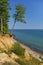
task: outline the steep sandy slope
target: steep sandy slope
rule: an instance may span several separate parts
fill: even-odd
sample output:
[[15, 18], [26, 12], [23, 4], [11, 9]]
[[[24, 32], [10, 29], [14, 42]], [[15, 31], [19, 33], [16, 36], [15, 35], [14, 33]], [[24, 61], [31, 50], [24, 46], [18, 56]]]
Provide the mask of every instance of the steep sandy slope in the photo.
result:
[[0, 36], [0, 48], [5, 49], [6, 49], [6, 50], [11, 48], [12, 46], [16, 41], [11, 37], [7, 34], [5, 35]]
[[[12, 46], [16, 41], [11, 37], [9, 37], [11, 36], [7, 34], [5, 35], [1, 35], [0, 38], [0, 51], [5, 50], [7, 51], [8, 50], [12, 48]], [[0, 55], [0, 65], [20, 65], [18, 63], [14, 61], [10, 56], [9, 58], [9, 55], [3, 52], [1, 52]], [[13, 54], [14, 57], [12, 58], [16, 58], [17, 56]], [[12, 57], [12, 54], [11, 55]]]

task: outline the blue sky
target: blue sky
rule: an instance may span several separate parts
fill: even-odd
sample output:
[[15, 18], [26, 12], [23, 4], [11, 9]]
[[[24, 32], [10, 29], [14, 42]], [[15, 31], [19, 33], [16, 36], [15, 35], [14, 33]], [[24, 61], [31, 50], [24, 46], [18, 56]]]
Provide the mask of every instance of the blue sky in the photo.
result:
[[11, 16], [9, 21], [11, 21], [7, 24], [9, 24], [9, 28], [11, 29], [14, 22], [14, 20], [12, 16], [15, 12], [15, 5], [17, 4], [21, 4], [26, 8], [25, 19], [27, 23], [28, 24], [24, 24], [19, 22], [16, 23], [14, 28], [17, 29], [43, 29], [43, 0], [9, 0], [11, 8], [13, 9], [9, 11], [10, 16]]

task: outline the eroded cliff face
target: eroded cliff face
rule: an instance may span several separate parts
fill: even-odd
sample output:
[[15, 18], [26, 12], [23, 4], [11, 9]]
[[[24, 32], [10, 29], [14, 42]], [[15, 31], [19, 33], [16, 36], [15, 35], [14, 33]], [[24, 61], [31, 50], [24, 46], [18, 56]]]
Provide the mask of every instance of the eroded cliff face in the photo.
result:
[[6, 50], [8, 49], [11, 49], [12, 45], [16, 42], [12, 37], [11, 38], [9, 34], [4, 34], [6, 35], [1, 35], [0, 38], [0, 50], [1, 48]]
[[[12, 48], [12, 45], [16, 42], [12, 37], [11, 38], [9, 34], [4, 34], [6, 35], [0, 35], [0, 65], [20, 65], [16, 62], [15, 62], [14, 58], [17, 56], [14, 56], [14, 54], [10, 54], [12, 55], [10, 56], [1, 50], [6, 50], [7, 51]], [[1, 53], [1, 51], [2, 51], [2, 52]], [[13, 59], [12, 57], [13, 56]]]
[[[15, 39], [13, 39], [12, 35], [9, 34], [0, 35], [0, 65], [22, 65], [20, 63], [22, 63], [22, 64], [26, 62], [27, 62], [26, 64], [23, 65], [27, 65], [27, 63], [34, 58], [28, 53], [28, 51], [26, 50], [26, 48], [24, 48], [24, 46], [20, 44], [21, 47], [25, 49], [24, 56], [23, 58], [20, 56], [16, 54], [15, 54], [16, 53], [11, 50], [13, 45], [15, 44], [18, 43], [18, 41], [16, 41]], [[34, 62], [34, 61], [32, 61], [33, 63], [36, 63], [36, 61]], [[40, 64], [40, 65], [43, 65], [43, 63]], [[17, 49], [17, 52], [18, 52], [18, 49]], [[38, 62], [37, 65], [39, 65]], [[19, 62], [17, 62], [19, 60]], [[32, 65], [34, 65], [34, 64], [32, 64]], [[19, 63], [19, 62], [21, 62]], [[31, 62], [30, 63], [31, 64]], [[20, 42], [19, 42], [20, 43]], [[10, 50], [11, 50], [11, 51]], [[20, 53], [20, 52], [19, 52]], [[27, 62], [28, 61], [28, 62]], [[28, 64], [29, 65], [29, 64]], [[36, 64], [35, 65], [36, 65]]]
[[0, 53], [0, 65], [20, 65], [16, 62], [6, 54], [4, 53]]

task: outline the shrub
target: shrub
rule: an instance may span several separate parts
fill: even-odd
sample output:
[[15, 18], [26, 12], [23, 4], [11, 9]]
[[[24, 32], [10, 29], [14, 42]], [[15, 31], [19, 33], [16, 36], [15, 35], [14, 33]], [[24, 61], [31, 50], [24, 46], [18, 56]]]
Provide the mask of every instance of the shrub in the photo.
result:
[[26, 62], [30, 65], [40, 65], [40, 61], [36, 59], [33, 57], [31, 57], [33, 58]]
[[0, 53], [5, 53], [9, 55], [12, 53], [12, 52], [13, 51], [9, 50], [0, 49]]
[[38, 61], [38, 60], [33, 58], [32, 60], [25, 61], [22, 59], [16, 59], [15, 61], [19, 63], [21, 65], [40, 65], [40, 61]]
[[12, 52], [13, 52], [20, 56], [24, 56], [25, 49], [18, 43], [15, 43], [12, 48]]
[[9, 54], [13, 53], [12, 52], [11, 50], [8, 50], [4, 53]]
[[2, 65], [17, 65], [12, 62], [9, 62], [5, 61]]
[[7, 51], [1, 48], [0, 49], [0, 53], [3, 53]]
[[26, 65], [26, 64], [23, 60], [19, 59], [14, 60], [21, 65]]

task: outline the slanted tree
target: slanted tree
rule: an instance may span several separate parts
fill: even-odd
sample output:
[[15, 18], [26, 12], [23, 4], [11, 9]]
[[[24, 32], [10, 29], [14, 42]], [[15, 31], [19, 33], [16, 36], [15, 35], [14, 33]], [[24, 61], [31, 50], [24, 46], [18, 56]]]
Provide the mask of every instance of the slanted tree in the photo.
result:
[[26, 23], [25, 19], [24, 21], [25, 15], [25, 9], [22, 5], [18, 4], [17, 6], [16, 4], [15, 13], [16, 14], [13, 14], [14, 19], [14, 23], [12, 29], [14, 29], [15, 23], [18, 22]]

